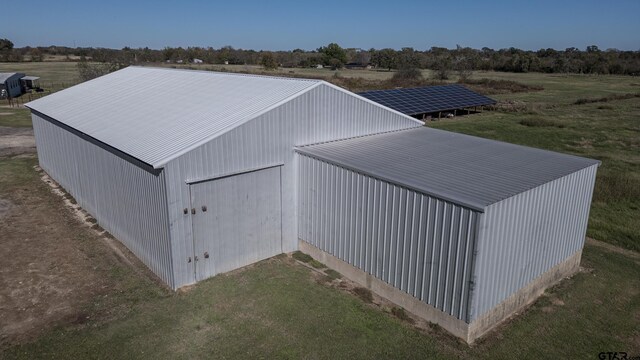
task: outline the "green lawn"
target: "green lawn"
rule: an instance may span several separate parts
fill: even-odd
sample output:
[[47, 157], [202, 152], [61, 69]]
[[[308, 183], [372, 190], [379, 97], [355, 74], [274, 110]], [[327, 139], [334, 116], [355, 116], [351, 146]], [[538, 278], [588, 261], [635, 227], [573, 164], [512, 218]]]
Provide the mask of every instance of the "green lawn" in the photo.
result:
[[[592, 246], [586, 246], [582, 266], [587, 269], [552, 289], [528, 310], [471, 348], [436, 328], [420, 330], [334, 286], [319, 284], [309, 269], [284, 256], [264, 261], [246, 269], [207, 280], [185, 292], [160, 291], [155, 284], [120, 262], [112, 262], [105, 268], [106, 257], [96, 259], [96, 267], [115, 284], [116, 292], [97, 297], [87, 307], [88, 323], [62, 324], [31, 342], [3, 349], [0, 357], [4, 359], [65, 358], [137, 358], [167, 359], [184, 358], [310, 358], [314, 359], [443, 358], [515, 358], [528, 359], [551, 358], [596, 358], [601, 351], [625, 351], [631, 354], [640, 354], [640, 331], [637, 323], [640, 313], [640, 259], [636, 256], [627, 256]], [[20, 184], [6, 177], [0, 177], [3, 186], [39, 187], [37, 177], [29, 175], [34, 159], [0, 160], [1, 171], [19, 174]], [[78, 248], [91, 257], [104, 254], [96, 250], [99, 244], [87, 244], [85, 238], [78, 236]], [[101, 314], [112, 308], [120, 309], [106, 318]]]
[[[79, 233], [73, 237], [81, 254], [94, 260], [96, 272], [110, 284], [109, 291], [93, 298], [82, 311], [89, 316], [88, 322], [64, 321], [31, 341], [0, 349], [0, 358], [216, 358], [312, 358], [316, 359], [429, 358], [596, 358], [600, 352], [625, 351], [631, 356], [640, 356], [640, 258], [637, 253], [612, 251], [600, 246], [586, 245], [581, 266], [586, 269], [550, 290], [525, 312], [470, 347], [438, 329], [420, 330], [336, 287], [318, 283], [310, 270], [283, 256], [263, 262], [243, 270], [209, 279], [184, 292], [173, 293], [160, 287], [139, 272], [107, 255], [111, 251], [80, 230], [72, 230]], [[634, 78], [600, 76], [484, 73], [475, 73], [476, 78], [507, 79], [545, 87], [542, 91], [494, 96], [500, 100], [519, 100], [528, 106], [521, 112], [488, 112], [428, 124], [434, 127], [595, 158], [601, 160], [588, 231], [589, 236], [636, 251], [640, 248], [640, 98], [574, 106], [576, 99], [640, 92], [639, 81]], [[32, 169], [37, 159], [0, 159], [0, 198], [19, 190], [43, 198], [38, 203], [53, 207], [59, 200], [47, 191]], [[28, 126], [27, 110], [8, 117], [0, 116], [0, 126]], [[58, 210], [51, 210], [51, 217], [61, 216]], [[0, 108], [0, 112], [15, 110]]]
[[34, 342], [7, 349], [2, 355], [3, 359], [66, 358], [141, 358], [159, 359], [190, 358], [302, 358], [325, 359], [345, 358], [356, 359], [389, 358], [500, 358], [538, 359], [543, 358], [596, 358], [601, 351], [627, 351], [630, 355], [640, 353], [638, 323], [640, 312], [640, 264], [624, 256], [587, 246], [583, 265], [594, 270], [589, 273], [581, 273], [550, 291], [525, 313], [471, 348], [439, 330], [421, 331], [341, 290], [317, 284], [311, 277], [310, 270], [294, 264], [287, 258], [263, 262], [250, 269], [230, 275], [219, 276], [199, 284], [189, 292], [170, 295], [149, 291], [128, 294], [131, 310], [108, 322], [90, 321], [83, 325], [64, 325], [43, 335]]
[[[0, 107], [0, 126], [13, 127], [32, 127], [31, 118], [29, 109], [25, 108], [16, 108]], [[0, 102], [0, 105], [4, 103]]]

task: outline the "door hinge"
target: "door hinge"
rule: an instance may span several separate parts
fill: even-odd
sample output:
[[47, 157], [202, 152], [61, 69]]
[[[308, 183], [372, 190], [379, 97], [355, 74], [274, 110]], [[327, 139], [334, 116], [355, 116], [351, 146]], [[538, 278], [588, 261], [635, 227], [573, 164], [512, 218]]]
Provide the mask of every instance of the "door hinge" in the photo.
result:
[[196, 213], [196, 209], [194, 208], [191, 209], [191, 214], [195, 214]]
[[192, 261], [191, 257], [188, 257], [188, 263], [191, 263]]

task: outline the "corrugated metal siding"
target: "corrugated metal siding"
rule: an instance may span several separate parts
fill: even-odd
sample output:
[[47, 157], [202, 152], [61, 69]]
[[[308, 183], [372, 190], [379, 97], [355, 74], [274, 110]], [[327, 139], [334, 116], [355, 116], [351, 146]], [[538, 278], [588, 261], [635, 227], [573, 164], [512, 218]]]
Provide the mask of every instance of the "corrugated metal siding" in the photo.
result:
[[542, 274], [583, 248], [597, 167], [597, 164], [531, 190], [499, 202], [487, 208], [480, 225], [475, 266], [474, 292], [472, 298], [471, 320], [479, 317]]
[[190, 218], [182, 213], [182, 209], [190, 205], [188, 186], [185, 181], [208, 178], [282, 163], [282, 205], [283, 251], [288, 252], [297, 249], [297, 227], [296, 198], [297, 176], [294, 147], [302, 145], [407, 128], [421, 126], [419, 122], [398, 113], [390, 111], [363, 99], [323, 84], [246, 123], [169, 162], [165, 168], [168, 196], [176, 281], [177, 287], [194, 282], [192, 265], [185, 261], [194, 254]]
[[[195, 254], [199, 259], [196, 263], [196, 280], [202, 280], [217, 274], [227, 272], [282, 253], [281, 218], [281, 185], [280, 166], [268, 168], [190, 185], [192, 204], [197, 212], [191, 216], [193, 225]], [[202, 206], [207, 206], [207, 212], [201, 211]], [[205, 257], [205, 252], [211, 255]]]
[[173, 276], [168, 226], [165, 181], [164, 172], [157, 176], [67, 131], [56, 125], [33, 114], [32, 117], [40, 166], [57, 182], [76, 199], [80, 206], [95, 217], [100, 225], [122, 242], [156, 274], [169, 285], [173, 286]]
[[323, 250], [456, 318], [467, 321], [467, 314], [474, 242], [479, 214], [472, 210], [307, 156], [299, 156], [299, 238]]

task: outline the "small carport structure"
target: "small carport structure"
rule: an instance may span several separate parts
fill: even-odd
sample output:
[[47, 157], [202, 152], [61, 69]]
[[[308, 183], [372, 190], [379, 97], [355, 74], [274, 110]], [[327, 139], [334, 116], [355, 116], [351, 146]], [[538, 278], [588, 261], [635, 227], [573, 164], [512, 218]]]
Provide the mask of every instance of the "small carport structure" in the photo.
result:
[[24, 93], [28, 90], [39, 88], [39, 81], [40, 77], [32, 76], [25, 76], [20, 79], [20, 80], [23, 90]]

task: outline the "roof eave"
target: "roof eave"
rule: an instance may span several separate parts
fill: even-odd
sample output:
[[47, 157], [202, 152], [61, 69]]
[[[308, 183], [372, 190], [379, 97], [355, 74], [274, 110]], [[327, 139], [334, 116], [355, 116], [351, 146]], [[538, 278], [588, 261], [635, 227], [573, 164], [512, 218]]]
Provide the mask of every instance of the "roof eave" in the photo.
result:
[[407, 183], [369, 172], [334, 160], [324, 156], [320, 156], [311, 152], [306, 151], [303, 147], [295, 147], [294, 150], [298, 153], [322, 161], [368, 176], [404, 187], [408, 189], [428, 195], [442, 200], [447, 201], [480, 213], [484, 213], [488, 205], [475, 202], [463, 200], [450, 195], [434, 192], [423, 188], [417, 187]]

